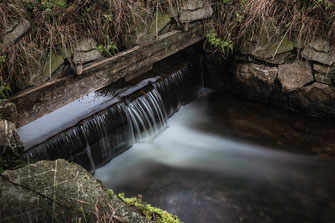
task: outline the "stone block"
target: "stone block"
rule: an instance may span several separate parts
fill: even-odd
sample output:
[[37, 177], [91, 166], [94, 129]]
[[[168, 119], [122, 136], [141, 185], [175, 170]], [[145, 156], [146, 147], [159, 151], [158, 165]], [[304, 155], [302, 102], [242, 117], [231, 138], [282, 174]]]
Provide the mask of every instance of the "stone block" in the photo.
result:
[[327, 85], [315, 82], [311, 85], [302, 88], [296, 91], [289, 95], [289, 101], [290, 109], [306, 114], [313, 116], [321, 117], [326, 119], [335, 120], [335, 88]]
[[31, 26], [30, 21], [27, 20], [23, 18], [20, 20], [16, 20], [11, 23], [8, 28], [4, 31], [2, 39], [3, 39], [3, 43], [6, 45], [8, 45], [12, 44], [17, 40], [31, 28]]
[[101, 53], [97, 50], [96, 42], [92, 39], [82, 39], [77, 45], [73, 54], [73, 62], [76, 64], [83, 64], [94, 61], [95, 60], [101, 59], [102, 57]]
[[245, 42], [240, 49], [240, 52], [245, 55], [250, 55], [254, 56], [259, 59], [263, 60], [267, 60], [268, 63], [280, 64], [284, 60], [286, 60], [290, 53], [294, 48], [293, 42], [286, 37], [278, 38], [274, 41], [270, 39], [264, 31], [259, 33], [256, 38], [249, 37]]
[[314, 39], [312, 40], [306, 44], [305, 48], [302, 50], [301, 54], [305, 59], [318, 62], [326, 65], [331, 66], [335, 65], [335, 51], [330, 49], [330, 45], [328, 41], [320, 39]]
[[213, 9], [209, 6], [211, 5], [206, 5], [204, 7], [193, 11], [187, 10], [183, 10], [180, 12], [180, 16], [179, 18], [182, 23], [190, 23], [194, 21], [209, 18], [213, 15]]
[[247, 95], [249, 99], [265, 103], [269, 102], [272, 92], [275, 86], [275, 80], [277, 76], [278, 72], [277, 67], [272, 67], [264, 65], [251, 63], [249, 64], [238, 64], [236, 70], [235, 74], [235, 78]]
[[289, 93], [298, 89], [315, 80], [312, 74], [312, 70], [310, 65], [308, 62], [296, 61], [295, 62], [291, 64], [287, 64], [279, 65], [278, 68], [278, 78], [280, 83], [282, 87], [282, 91], [285, 93]]

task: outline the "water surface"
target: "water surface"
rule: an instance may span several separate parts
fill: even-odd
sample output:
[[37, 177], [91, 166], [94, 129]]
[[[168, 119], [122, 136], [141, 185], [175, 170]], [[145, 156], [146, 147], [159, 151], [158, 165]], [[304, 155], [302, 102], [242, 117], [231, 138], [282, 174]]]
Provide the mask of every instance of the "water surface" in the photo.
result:
[[168, 126], [161, 134], [145, 143], [138, 143], [103, 167], [96, 171], [95, 177], [102, 180], [105, 186], [111, 188], [116, 192], [125, 192], [127, 196], [142, 194], [143, 199], [172, 213], [177, 215], [185, 222], [254, 222], [335, 222], [335, 177], [334, 172], [335, 130], [334, 123], [306, 117], [274, 107], [262, 105], [242, 100], [237, 100], [224, 93], [208, 91], [191, 103], [182, 107], [178, 113], [168, 120]]

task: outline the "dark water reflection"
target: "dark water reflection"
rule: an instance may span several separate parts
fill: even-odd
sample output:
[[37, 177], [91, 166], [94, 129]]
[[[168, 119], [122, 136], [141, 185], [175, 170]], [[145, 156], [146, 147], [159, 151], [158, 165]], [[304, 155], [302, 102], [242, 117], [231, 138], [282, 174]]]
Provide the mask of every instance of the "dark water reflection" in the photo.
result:
[[288, 113], [279, 109], [239, 100], [234, 100], [231, 96], [216, 92], [204, 94], [192, 103], [185, 106], [169, 120], [169, 127], [151, 142], [137, 144], [102, 168], [98, 169], [95, 176], [103, 181], [104, 185], [118, 192], [124, 192], [130, 197], [141, 193], [145, 200], [170, 212], [176, 214], [185, 222], [280, 222], [335, 222], [335, 178], [334, 171], [335, 129], [334, 124], [301, 116], [294, 113]]

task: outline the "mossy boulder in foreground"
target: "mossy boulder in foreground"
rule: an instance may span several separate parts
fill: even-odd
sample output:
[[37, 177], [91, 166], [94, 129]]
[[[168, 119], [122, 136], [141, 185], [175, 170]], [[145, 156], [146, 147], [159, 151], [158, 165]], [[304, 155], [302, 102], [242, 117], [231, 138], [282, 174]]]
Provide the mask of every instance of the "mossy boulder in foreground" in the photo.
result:
[[64, 160], [60, 159], [55, 161], [41, 161], [16, 170], [6, 171], [0, 177], [0, 222], [51, 222], [59, 221], [63, 222], [81, 218], [83, 222], [90, 222], [95, 221], [96, 215], [101, 216], [105, 214], [116, 220], [123, 222], [151, 222], [137, 212], [131, 209], [115, 195], [111, 197], [106, 189], [83, 168], [76, 164], [72, 164]]

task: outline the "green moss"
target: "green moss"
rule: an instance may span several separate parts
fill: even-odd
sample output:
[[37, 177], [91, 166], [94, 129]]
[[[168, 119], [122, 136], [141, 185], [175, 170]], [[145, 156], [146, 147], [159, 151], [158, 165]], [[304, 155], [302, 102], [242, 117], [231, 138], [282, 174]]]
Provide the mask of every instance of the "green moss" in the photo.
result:
[[11, 170], [23, 167], [27, 165], [29, 163], [20, 156], [18, 155], [10, 155], [2, 154], [4, 155], [0, 155], [0, 173], [2, 173], [7, 170]]
[[112, 198], [113, 198], [114, 194], [113, 190], [109, 189], [108, 192], [109, 197]]
[[64, 62], [64, 57], [61, 55], [57, 55], [53, 53], [50, 54], [52, 55], [49, 55], [46, 62], [43, 67], [42, 71], [42, 75], [44, 76], [48, 76], [58, 69]]
[[149, 32], [150, 34], [154, 34], [156, 33], [156, 29], [157, 27], [157, 32], [161, 31], [166, 25], [170, 23], [171, 19], [169, 14], [164, 14], [160, 12], [158, 12], [157, 21], [157, 26], [156, 23], [156, 16], [153, 17], [153, 20], [150, 26], [150, 30]]
[[182, 222], [178, 217], [167, 212], [159, 208], [153, 207], [145, 202], [140, 198], [139, 197], [125, 198], [125, 197], [124, 193], [119, 193], [118, 195], [123, 201], [129, 205], [137, 207], [146, 217], [146, 218], [150, 220], [154, 220], [159, 223], [182, 223]]
[[286, 37], [284, 37], [277, 41], [273, 44], [271, 46], [269, 49], [269, 53], [273, 56], [286, 52], [293, 50], [294, 46], [294, 45], [293, 41], [291, 41]]

